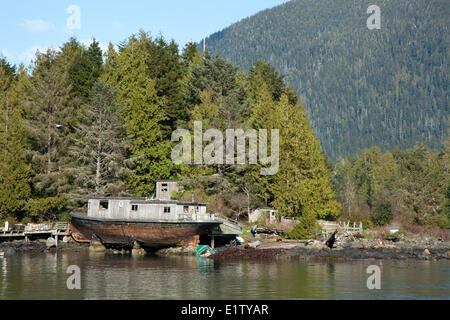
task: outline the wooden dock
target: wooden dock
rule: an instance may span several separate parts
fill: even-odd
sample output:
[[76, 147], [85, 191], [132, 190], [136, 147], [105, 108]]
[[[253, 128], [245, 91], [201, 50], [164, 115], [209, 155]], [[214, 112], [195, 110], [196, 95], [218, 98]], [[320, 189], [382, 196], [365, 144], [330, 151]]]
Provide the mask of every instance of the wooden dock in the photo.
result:
[[219, 218], [222, 222], [222, 224], [212, 231], [212, 235], [216, 236], [231, 235], [238, 235], [242, 234], [242, 228], [237, 220], [233, 220], [224, 216], [219, 216]]
[[[33, 238], [53, 237], [57, 243], [60, 236], [70, 236], [70, 222], [57, 222], [55, 223], [47, 224], [45, 228], [41, 227], [40, 228], [34, 227], [30, 224], [26, 226], [22, 229], [14, 229], [14, 225], [9, 231], [4, 230], [4, 228], [0, 229], [0, 241], [4, 241], [24, 239], [28, 241]], [[35, 226], [39, 225], [34, 225]]]
[[330, 221], [318, 220], [318, 224], [320, 225], [325, 236], [329, 236], [330, 235], [337, 229], [341, 236], [342, 235], [352, 235], [358, 233], [362, 233], [363, 229], [362, 224], [362, 222], [357, 223], [353, 222], [354, 223], [346, 222], [336, 222]]

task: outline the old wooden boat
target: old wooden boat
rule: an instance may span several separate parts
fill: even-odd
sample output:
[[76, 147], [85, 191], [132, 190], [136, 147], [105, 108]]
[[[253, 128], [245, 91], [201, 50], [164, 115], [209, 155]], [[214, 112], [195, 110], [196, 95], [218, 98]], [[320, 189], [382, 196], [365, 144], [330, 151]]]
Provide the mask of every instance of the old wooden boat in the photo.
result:
[[157, 199], [122, 197], [89, 197], [87, 214], [72, 213], [72, 226], [77, 238], [83, 238], [88, 241], [93, 240], [98, 240], [108, 247], [132, 247], [137, 244], [147, 250], [152, 251], [168, 247], [176, 246], [182, 242], [190, 241], [194, 237], [209, 233], [218, 228], [223, 223], [216, 214], [207, 214], [206, 209], [206, 203], [176, 201], [171, 199], [167, 194], [175, 188], [172, 180], [159, 180], [157, 184]]
[[174, 246], [188, 241], [197, 235], [207, 234], [220, 225], [223, 221], [213, 220], [209, 221], [201, 220], [197, 221], [193, 220], [179, 220], [123, 219], [97, 218], [80, 214], [72, 213], [72, 225], [82, 234], [84, 239], [97, 239], [103, 243], [106, 247], [133, 247], [135, 242], [142, 247], [151, 251]]

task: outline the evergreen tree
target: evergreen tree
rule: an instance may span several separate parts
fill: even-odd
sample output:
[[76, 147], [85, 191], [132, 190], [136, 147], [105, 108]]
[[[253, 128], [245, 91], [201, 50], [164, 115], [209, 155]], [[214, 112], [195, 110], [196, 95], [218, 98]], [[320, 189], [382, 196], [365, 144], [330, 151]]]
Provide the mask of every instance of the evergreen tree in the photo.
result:
[[338, 217], [342, 208], [335, 198], [331, 183], [331, 179], [325, 163], [325, 158], [310, 126], [303, 105], [290, 105], [287, 95], [282, 95], [275, 114], [280, 118], [274, 120], [280, 130], [280, 166], [274, 187], [274, 198], [273, 205], [279, 210], [282, 215], [294, 217], [308, 217], [334, 219]]
[[194, 64], [199, 64], [201, 61], [201, 56], [196, 44], [191, 42], [188, 42], [183, 49], [182, 58], [186, 68], [188, 68]]
[[125, 129], [121, 121], [121, 116], [115, 98], [115, 91], [111, 85], [105, 84], [103, 80], [99, 80], [92, 88], [89, 97], [89, 103], [85, 106], [82, 118], [77, 128], [73, 146], [69, 150], [74, 159], [73, 174], [77, 188], [72, 193], [72, 197], [84, 203], [86, 195], [93, 194], [106, 196], [127, 194], [126, 179], [129, 173], [124, 164], [127, 154], [128, 142], [125, 138]]
[[[255, 61], [262, 60], [270, 63], [292, 87], [304, 103], [311, 123], [326, 155], [333, 160], [362, 153], [364, 149], [378, 146], [382, 151], [392, 150], [396, 145], [404, 149], [413, 148], [416, 142], [423, 142], [433, 150], [441, 149], [448, 136], [448, 108], [449, 102], [448, 87], [449, 79], [448, 20], [449, 8], [447, 0], [415, 0], [380, 1], [382, 27], [378, 30], [368, 30], [366, 26], [368, 3], [364, 1], [346, 0], [337, 1], [323, 0], [295, 0], [260, 12], [209, 36], [206, 40], [208, 50], [212, 55], [217, 54], [234, 63], [253, 77], [255, 68], [270, 79], [272, 72]], [[279, 99], [281, 82], [274, 76], [271, 82], [275, 98]]]
[[191, 107], [201, 104], [201, 94], [206, 88], [211, 94], [211, 101], [218, 106], [219, 114], [219, 118], [217, 122], [221, 124], [217, 129], [223, 129], [236, 127], [242, 123], [242, 114], [245, 109], [245, 85], [243, 80], [239, 74], [237, 67], [218, 56], [204, 56], [201, 63], [193, 65], [191, 72], [191, 81], [189, 85], [190, 95], [189, 103]]
[[82, 102], [86, 103], [91, 89], [99, 77], [101, 73], [103, 62], [102, 52], [97, 41], [94, 38], [88, 49], [82, 48], [75, 55], [68, 71], [68, 80], [72, 87], [71, 93], [71, 97], [77, 97], [81, 98]]
[[[196, 105], [192, 111], [191, 117], [193, 121], [201, 121], [203, 129], [213, 128], [217, 128], [220, 126], [219, 109], [217, 105], [213, 101], [211, 92], [206, 89], [200, 94], [200, 99], [201, 103], [198, 105]], [[193, 123], [191, 127], [193, 129]]]
[[348, 216], [352, 219], [354, 214], [361, 213], [360, 198], [357, 192], [357, 187], [356, 178], [353, 173], [354, 159], [346, 158], [339, 158], [336, 162], [333, 170], [332, 179], [336, 193], [337, 197], [342, 205], [344, 214]]
[[31, 82], [30, 94], [27, 98], [27, 112], [28, 122], [27, 129], [31, 137], [32, 157], [33, 184], [35, 194], [41, 196], [50, 196], [66, 192], [71, 188], [69, 179], [64, 172], [68, 165], [67, 146], [70, 145], [69, 126], [73, 116], [73, 111], [69, 108], [68, 103], [70, 89], [67, 85], [66, 76], [60, 70], [55, 62], [56, 52], [49, 51], [45, 54], [38, 55], [35, 69], [33, 71]]
[[400, 168], [399, 170], [400, 174], [395, 186], [395, 197], [403, 214], [402, 219], [404, 223], [413, 223], [425, 225], [437, 225], [441, 227], [448, 227], [449, 223], [444, 210], [445, 198], [445, 193], [450, 179], [448, 170], [445, 170], [445, 160], [438, 155], [432, 153], [422, 144], [418, 144], [415, 148], [403, 152], [397, 149], [394, 152], [394, 157]]
[[275, 101], [279, 101], [283, 93], [287, 94], [291, 104], [297, 104], [297, 94], [290, 87], [288, 88], [285, 83], [282, 75], [281, 75], [269, 64], [262, 60], [258, 60], [249, 70], [248, 75], [248, 85], [247, 90], [250, 101], [254, 102], [258, 100], [257, 96], [260, 88], [264, 83], [272, 95], [272, 99]]
[[376, 200], [380, 195], [383, 190], [391, 191], [393, 185], [397, 178], [398, 167], [390, 153], [382, 154], [380, 149], [377, 146], [364, 151], [356, 160], [353, 166], [353, 175], [356, 181], [358, 193], [362, 195], [368, 206], [372, 208]]
[[[267, 142], [271, 142], [271, 130], [275, 129], [279, 130], [278, 124], [279, 122], [278, 116], [277, 102], [273, 100], [273, 96], [267, 84], [263, 81], [255, 94], [255, 104], [253, 105], [251, 117], [249, 123], [252, 128], [258, 130], [262, 129], [268, 132]], [[262, 164], [258, 164], [248, 167], [246, 174], [247, 178], [253, 183], [257, 197], [261, 199], [266, 206], [274, 200], [273, 187], [276, 178], [272, 175], [261, 175]]]
[[154, 181], [160, 178], [167, 178], [171, 177], [175, 169], [171, 156], [172, 143], [163, 132], [163, 124], [168, 118], [165, 112], [165, 105], [166, 101], [163, 96], [158, 98], [155, 81], [148, 76], [149, 72], [149, 52], [145, 49], [150, 40], [146, 33], [141, 33], [139, 39], [131, 37], [126, 45], [121, 50], [118, 60], [117, 77], [118, 98], [122, 105], [125, 118], [127, 132], [133, 142], [130, 149], [131, 158], [134, 163], [133, 171], [129, 180], [130, 186], [136, 195], [145, 196], [151, 196], [155, 190]]
[[19, 72], [19, 76], [16, 76], [15, 69], [3, 60], [0, 60], [0, 103], [2, 112], [0, 114], [0, 219], [11, 217], [18, 221], [22, 219], [25, 212], [27, 202], [31, 194], [30, 183], [30, 166], [26, 163], [25, 152], [26, 135], [23, 127], [24, 123], [23, 118], [23, 107], [20, 102], [21, 86], [20, 79], [24, 73], [23, 68]]
[[105, 61], [102, 74], [101, 73], [101, 78], [107, 83], [113, 85], [119, 80], [114, 77], [118, 75], [117, 74], [116, 70], [118, 66], [118, 58], [119, 56], [114, 47], [112, 43], [109, 43], [107, 52], [105, 54]]
[[186, 69], [178, 50], [178, 46], [172, 39], [169, 43], [161, 36], [153, 40], [146, 34], [144, 45], [148, 55], [146, 58], [147, 68], [147, 75], [155, 81], [155, 87], [158, 97], [163, 98], [165, 102], [163, 106], [166, 117], [161, 123], [168, 137], [174, 129], [175, 130], [179, 121], [187, 121], [188, 117], [187, 105], [182, 90], [183, 86], [181, 82], [184, 78], [186, 73]]

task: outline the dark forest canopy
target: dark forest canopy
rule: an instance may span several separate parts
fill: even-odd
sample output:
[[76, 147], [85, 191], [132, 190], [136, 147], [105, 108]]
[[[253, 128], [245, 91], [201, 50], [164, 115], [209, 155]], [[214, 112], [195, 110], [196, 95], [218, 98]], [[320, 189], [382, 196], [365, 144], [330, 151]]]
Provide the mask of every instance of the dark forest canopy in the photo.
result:
[[[295, 0], [261, 12], [209, 36], [205, 41], [209, 52], [218, 54], [247, 71], [260, 59], [269, 62], [295, 90], [304, 104], [312, 125], [326, 155], [333, 159], [357, 154], [375, 145], [386, 151], [398, 146], [403, 149], [411, 148], [417, 143], [424, 143], [433, 150], [441, 149], [448, 135], [449, 93], [449, 23], [450, 7], [447, 0], [428, 1], [424, 0], [381, 0], [376, 2], [347, 0]], [[365, 24], [368, 18], [367, 9], [373, 3], [381, 8], [381, 29], [369, 30]]]
[[[111, 43], [103, 58], [98, 41], [93, 41], [87, 48], [72, 37], [58, 49], [37, 54], [33, 64], [28, 70], [21, 66], [18, 70], [2, 59], [0, 79], [2, 86], [1, 103], [2, 107], [0, 141], [5, 152], [0, 152], [1, 218], [19, 221], [34, 221], [57, 218], [64, 211], [83, 209], [88, 195], [120, 196], [129, 195], [150, 197], [154, 195], [155, 180], [165, 178], [180, 178], [186, 191], [195, 191], [197, 199], [209, 202], [209, 210], [230, 215], [239, 214], [261, 205], [276, 205], [284, 215], [334, 218], [339, 216], [342, 208], [336, 200], [326, 162], [303, 107], [292, 90], [271, 66], [263, 62], [257, 62], [247, 78], [237, 67], [216, 55], [200, 54], [195, 44], [188, 44], [180, 51], [176, 43], [141, 31], [120, 43], [117, 51]], [[228, 128], [259, 129], [286, 128], [281, 131], [279, 175], [260, 176], [261, 165], [197, 165], [175, 164], [170, 157], [175, 143], [171, 139], [172, 132], [178, 128], [192, 129], [193, 121], [202, 121], [204, 130], [214, 128], [224, 131]], [[293, 195], [287, 202], [281, 201], [284, 193]], [[189, 194], [181, 193], [176, 196], [181, 198]]]
[[[293, 236], [302, 236], [314, 229], [316, 219], [336, 219], [344, 217], [382, 225], [394, 220], [407, 224], [447, 227], [449, 218], [449, 197], [448, 146], [436, 153], [421, 145], [406, 151], [397, 149], [387, 154], [376, 148], [364, 151], [361, 155], [328, 163], [301, 100], [278, 72], [268, 62], [256, 61], [246, 74], [219, 55], [199, 52], [195, 44], [189, 43], [181, 51], [176, 43], [141, 31], [122, 42], [117, 49], [111, 44], [103, 55], [96, 40], [87, 47], [72, 38], [58, 49], [38, 54], [30, 68], [12, 66], [4, 59], [0, 59], [0, 220], [27, 222], [67, 218], [67, 212], [84, 209], [88, 195], [119, 196], [127, 195], [153, 197], [156, 179], [179, 178], [184, 191], [173, 196], [188, 201], [194, 191], [196, 200], [210, 203], [207, 210], [239, 218], [258, 207], [273, 206], [283, 215], [300, 219], [303, 229], [294, 231]], [[204, 130], [212, 127], [222, 131], [229, 128], [280, 130], [279, 169], [275, 175], [260, 175], [261, 164], [204, 164], [198, 165], [178, 164], [172, 161], [171, 152], [177, 143], [171, 140], [172, 132], [179, 127], [192, 130], [194, 121], [202, 121]]]

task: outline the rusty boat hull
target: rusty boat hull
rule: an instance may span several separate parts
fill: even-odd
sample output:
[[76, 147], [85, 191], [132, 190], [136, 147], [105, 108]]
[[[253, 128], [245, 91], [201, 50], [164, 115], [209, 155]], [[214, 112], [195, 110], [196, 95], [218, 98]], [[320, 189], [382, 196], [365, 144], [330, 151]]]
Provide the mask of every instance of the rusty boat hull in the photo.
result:
[[86, 240], [99, 239], [106, 247], [131, 247], [136, 243], [147, 250], [154, 251], [165, 248], [179, 245], [182, 241], [186, 241], [194, 236], [206, 234], [211, 231], [222, 223], [221, 221], [175, 221], [141, 220], [115, 219], [98, 218], [90, 217], [81, 214], [71, 213], [73, 226], [83, 237]]

